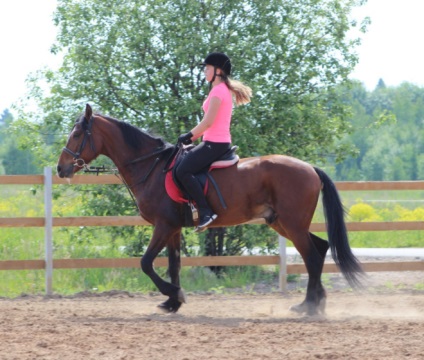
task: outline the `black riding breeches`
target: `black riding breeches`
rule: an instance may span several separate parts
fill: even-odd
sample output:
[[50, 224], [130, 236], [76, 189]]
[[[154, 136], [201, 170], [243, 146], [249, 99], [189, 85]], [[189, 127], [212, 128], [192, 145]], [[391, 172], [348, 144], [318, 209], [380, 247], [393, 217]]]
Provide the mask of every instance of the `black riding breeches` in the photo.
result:
[[176, 170], [176, 175], [181, 184], [183, 185], [190, 198], [194, 200], [200, 209], [209, 208], [204, 195], [201, 185], [194, 176], [194, 174], [198, 173], [205, 169], [213, 162], [218, 159], [230, 149], [231, 145], [230, 143], [218, 143], [206, 141], [201, 143], [188, 152], [187, 154], [178, 166]]

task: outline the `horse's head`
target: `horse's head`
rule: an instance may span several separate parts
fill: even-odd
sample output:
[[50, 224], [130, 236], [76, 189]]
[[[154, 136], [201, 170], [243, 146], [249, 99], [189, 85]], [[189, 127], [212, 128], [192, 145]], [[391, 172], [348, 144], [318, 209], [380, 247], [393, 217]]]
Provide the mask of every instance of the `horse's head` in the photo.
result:
[[58, 161], [57, 168], [57, 173], [60, 178], [72, 178], [76, 172], [83, 168], [98, 156], [96, 150], [95, 141], [92, 134], [92, 126], [94, 121], [92, 109], [88, 103], [86, 106], [85, 113], [76, 122], [68, 138], [67, 144], [63, 149]]

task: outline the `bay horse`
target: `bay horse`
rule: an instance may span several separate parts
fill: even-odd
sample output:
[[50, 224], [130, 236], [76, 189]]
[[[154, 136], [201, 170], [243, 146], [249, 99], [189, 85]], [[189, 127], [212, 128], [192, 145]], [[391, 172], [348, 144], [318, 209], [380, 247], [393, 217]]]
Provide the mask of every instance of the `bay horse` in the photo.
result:
[[[225, 169], [213, 170], [213, 176], [227, 205], [225, 210], [221, 205], [216, 191], [212, 186], [208, 189], [207, 200], [218, 217], [213, 223], [213, 227], [226, 227], [245, 223], [253, 219], [265, 219], [266, 223], [278, 233], [291, 241], [302, 256], [309, 276], [306, 295], [303, 303], [290, 307], [294, 311], [311, 315], [325, 312], [326, 293], [320, 279], [327, 250], [331, 249], [332, 257], [351, 286], [358, 287], [363, 272], [360, 264], [350, 249], [344, 217], [344, 210], [335, 185], [325, 172], [296, 158], [280, 155], [269, 155], [241, 159], [238, 164]], [[124, 181], [132, 192], [140, 211], [140, 215], [154, 226], [153, 236], [141, 261], [141, 268], [150, 278], [162, 294], [169, 298], [158, 307], [167, 312], [177, 312], [186, 299], [180, 285], [180, 249], [181, 231], [185, 221], [182, 209], [183, 205], [171, 199], [166, 192], [164, 167], [175, 146], [128, 123], [93, 112], [88, 103], [84, 112], [76, 122], [58, 160], [57, 173], [60, 178], [72, 178], [74, 174], [101, 154], [107, 156], [113, 161]], [[329, 242], [308, 231], [318, 202], [321, 191]], [[153, 261], [164, 247], [168, 249], [170, 282], [165, 281], [154, 270]]]

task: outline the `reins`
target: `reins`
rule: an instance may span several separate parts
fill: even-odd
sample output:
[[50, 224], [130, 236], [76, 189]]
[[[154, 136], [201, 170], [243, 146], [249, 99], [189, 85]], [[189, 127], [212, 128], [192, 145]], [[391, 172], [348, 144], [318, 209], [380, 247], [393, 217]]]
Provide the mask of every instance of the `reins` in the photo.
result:
[[126, 166], [130, 165], [134, 163], [146, 160], [156, 155], [158, 155], [171, 148], [164, 144], [156, 149], [156, 150], [149, 154], [147, 154], [129, 162]]
[[182, 150], [183, 148], [181, 144], [179, 143], [177, 143], [173, 149], [165, 164], [163, 171], [165, 173], [172, 170], [171, 164], [174, 158], [175, 159], [176, 159], [178, 155]]
[[[150, 158], [163, 153], [172, 148], [164, 144], [151, 153], [138, 158], [129, 162], [126, 166], [134, 164], [134, 163], [144, 161]], [[154, 161], [153, 163], [144, 176], [138, 183], [131, 185], [133, 186], [146, 182], [148, 178], [153, 171], [160, 160], [160, 159], [159, 155]]]
[[[140, 209], [134, 196], [131, 190], [134, 186], [147, 181], [147, 179], [154, 169], [159, 162], [161, 157], [157, 157], [152, 165], [142, 179], [138, 182], [134, 184], [130, 185], [128, 184], [116, 168], [112, 168], [108, 169], [103, 165], [99, 167], [90, 167], [84, 163], [84, 172], [100, 174], [99, 173], [113, 172], [114, 175], [119, 178], [126, 188], [135, 205], [140, 213]], [[154, 156], [161, 154], [171, 148], [164, 145], [154, 151], [153, 153], [147, 154], [132, 161], [125, 165], [126, 166], [149, 159]]]

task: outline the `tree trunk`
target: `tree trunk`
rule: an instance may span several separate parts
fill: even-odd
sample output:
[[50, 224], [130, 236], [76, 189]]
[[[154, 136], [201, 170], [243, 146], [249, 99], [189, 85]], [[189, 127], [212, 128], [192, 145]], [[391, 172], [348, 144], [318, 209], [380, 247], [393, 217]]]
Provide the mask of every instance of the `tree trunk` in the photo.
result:
[[[220, 228], [212, 228], [207, 230], [205, 241], [205, 256], [220, 256], [224, 255], [224, 246], [225, 226]], [[209, 268], [217, 275], [219, 276], [223, 268], [222, 266], [210, 266]]]

